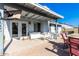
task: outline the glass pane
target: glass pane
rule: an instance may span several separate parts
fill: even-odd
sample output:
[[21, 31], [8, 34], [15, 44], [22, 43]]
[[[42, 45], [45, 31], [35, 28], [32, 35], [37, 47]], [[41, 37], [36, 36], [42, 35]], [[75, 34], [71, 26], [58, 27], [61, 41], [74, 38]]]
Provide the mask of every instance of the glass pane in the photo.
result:
[[26, 36], [26, 24], [22, 24], [22, 36]]
[[12, 35], [14, 36], [18, 36], [18, 23], [13, 22], [12, 25]]

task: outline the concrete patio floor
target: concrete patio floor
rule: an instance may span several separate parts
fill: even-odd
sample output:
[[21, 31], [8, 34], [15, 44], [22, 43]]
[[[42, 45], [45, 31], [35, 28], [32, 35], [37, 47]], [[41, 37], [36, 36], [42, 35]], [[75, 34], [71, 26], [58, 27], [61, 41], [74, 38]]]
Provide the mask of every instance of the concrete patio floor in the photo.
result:
[[[62, 52], [64, 51], [60, 49], [59, 51], [59, 48], [54, 47], [54, 45], [57, 45], [55, 44], [60, 45], [58, 44], [57, 43], [57, 42], [60, 43], [63, 41], [57, 39], [56, 42], [52, 41], [44, 40], [36, 39], [34, 40], [13, 40], [9, 46], [7, 48], [5, 52], [5, 56], [68, 56], [68, 53], [64, 52]], [[54, 49], [55, 48], [57, 49]]]

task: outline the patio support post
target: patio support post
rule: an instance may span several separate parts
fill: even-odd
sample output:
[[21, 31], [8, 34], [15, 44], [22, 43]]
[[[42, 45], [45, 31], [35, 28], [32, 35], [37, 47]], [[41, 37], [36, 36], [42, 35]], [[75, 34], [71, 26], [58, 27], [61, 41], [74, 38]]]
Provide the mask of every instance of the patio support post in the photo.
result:
[[48, 22], [48, 27], [49, 33], [51, 33], [50, 22], [49, 20]]
[[56, 22], [56, 27], [55, 28], [56, 32], [55, 39], [57, 39], [58, 30], [57, 25], [57, 18], [55, 22]]
[[4, 11], [4, 4], [0, 4], [0, 55], [3, 55], [3, 48], [4, 50], [3, 44], [4, 46], [3, 40], [4, 42], [3, 37], [3, 23]]

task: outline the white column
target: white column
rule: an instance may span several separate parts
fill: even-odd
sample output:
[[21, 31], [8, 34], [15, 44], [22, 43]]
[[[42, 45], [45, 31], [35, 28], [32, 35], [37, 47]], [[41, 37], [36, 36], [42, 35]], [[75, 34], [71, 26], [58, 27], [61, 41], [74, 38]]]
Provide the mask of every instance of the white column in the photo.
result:
[[4, 17], [4, 9], [3, 11], [4, 7], [3, 4], [0, 4], [0, 55], [3, 55], [3, 47], [4, 43], [3, 42], [3, 21], [5, 20], [1, 19]]
[[48, 21], [48, 29], [51, 34], [51, 30], [50, 21]]
[[56, 40], [57, 38], [58, 32], [57, 21], [56, 19], [56, 28], [55, 26], [56, 30]]
[[18, 37], [20, 38], [22, 35], [22, 30], [21, 21], [18, 21]]

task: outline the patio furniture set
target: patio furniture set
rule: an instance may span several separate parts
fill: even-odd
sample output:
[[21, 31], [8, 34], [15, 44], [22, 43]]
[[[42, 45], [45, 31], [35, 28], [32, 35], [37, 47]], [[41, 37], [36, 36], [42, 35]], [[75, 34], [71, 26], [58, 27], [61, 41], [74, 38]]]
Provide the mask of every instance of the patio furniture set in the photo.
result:
[[75, 36], [76, 37], [71, 36], [67, 36], [66, 33], [63, 33], [61, 34], [64, 41], [64, 46], [68, 46], [68, 51], [71, 57], [72, 56], [74, 55], [75, 56], [79, 56], [79, 38]]
[[[68, 47], [67, 50], [68, 51], [70, 56], [76, 55], [74, 56], [79, 56], [79, 38], [75, 36], [75, 38], [73, 34], [73, 36], [67, 36], [67, 34], [65, 33], [61, 33], [61, 35], [63, 39], [64, 43], [64, 47], [67, 46]], [[43, 33], [37, 32], [39, 33], [35, 32], [30, 34], [30, 39], [43, 39], [52, 40], [53, 38], [53, 34], [48, 32]], [[77, 36], [78, 36], [78, 35], [77, 34]]]

